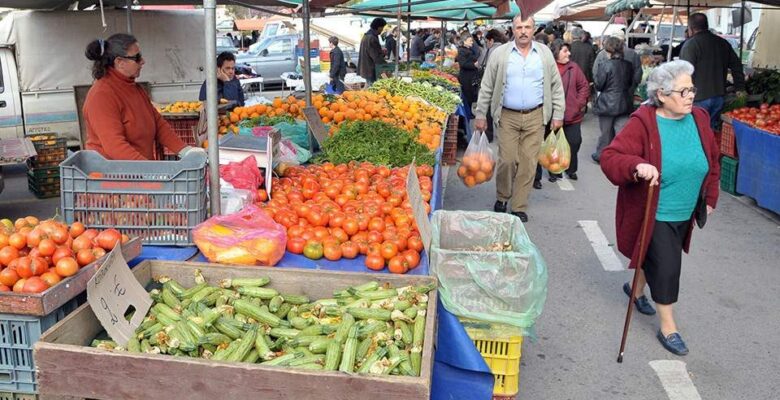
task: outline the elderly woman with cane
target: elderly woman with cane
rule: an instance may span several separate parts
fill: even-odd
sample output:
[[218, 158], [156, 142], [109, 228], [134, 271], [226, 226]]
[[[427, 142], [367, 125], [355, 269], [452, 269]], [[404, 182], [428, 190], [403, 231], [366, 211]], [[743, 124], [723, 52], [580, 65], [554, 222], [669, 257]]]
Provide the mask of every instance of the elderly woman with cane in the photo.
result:
[[[688, 351], [673, 316], [672, 306], [678, 299], [682, 252], [688, 252], [694, 221], [701, 227], [709, 214], [714, 210], [719, 194], [719, 177], [718, 148], [709, 124], [709, 117], [706, 111], [693, 105], [696, 90], [692, 82], [693, 66], [685, 61], [674, 61], [660, 66], [653, 71], [647, 81], [649, 102], [633, 113], [625, 126], [601, 155], [601, 167], [607, 178], [619, 188], [616, 207], [616, 225], [618, 248], [626, 256], [631, 258], [630, 269], [642, 265], [638, 273], [636, 291], [627, 282], [623, 287], [624, 292], [631, 297], [638, 311], [649, 316], [657, 313], [643, 293], [646, 283], [658, 310], [660, 325], [657, 338], [667, 350], [677, 355], [686, 355]], [[647, 223], [643, 224], [645, 203], [649, 204], [649, 217]], [[639, 241], [643, 225], [648, 240]], [[652, 186], [659, 186], [658, 190], [650, 191], [646, 181]], [[652, 198], [648, 199], [648, 192], [652, 193]], [[639, 259], [646, 253], [645, 260]]]

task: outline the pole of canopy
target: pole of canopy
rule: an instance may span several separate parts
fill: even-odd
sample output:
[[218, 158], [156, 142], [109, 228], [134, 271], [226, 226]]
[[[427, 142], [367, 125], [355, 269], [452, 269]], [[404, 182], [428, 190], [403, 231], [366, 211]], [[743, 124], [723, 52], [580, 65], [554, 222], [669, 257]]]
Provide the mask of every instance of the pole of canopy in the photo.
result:
[[740, 63], [743, 59], [744, 36], [745, 18], [745, 1], [743, 0], [741, 2], [741, 16], [740, 23], [741, 21], [740, 32]]
[[[406, 58], [407, 64], [410, 64], [411, 44], [412, 39], [411, 34], [411, 0], [407, 0], [407, 47]], [[399, 35], [400, 37], [400, 30]]]
[[669, 40], [669, 44], [667, 52], [667, 62], [671, 61], [671, 57], [673, 45], [673, 41], [675, 32], [676, 23], [678, 15], [678, 0], [676, 0], [674, 5], [673, 12], [671, 31]]
[[126, 0], [126, 12], [127, 32], [128, 34], [132, 34], [133, 30], [132, 17], [131, 10], [132, 12], [132, 0]]
[[[395, 57], [395, 76], [398, 77], [399, 75], [399, 70], [400, 58], [399, 54], [401, 47], [400, 34], [396, 42]], [[401, 14], [402, 8], [402, 0], [398, 0], [397, 17], [397, 28], [400, 33], [400, 27], [402, 20]], [[392, 30], [391, 33], [392, 36]]]
[[312, 105], [312, 93], [311, 70], [311, 54], [310, 31], [310, 7], [309, 0], [302, 0], [303, 9], [304, 59], [304, 69], [305, 100], [308, 108]]
[[216, 0], [203, 0], [205, 27], [205, 47], [206, 85], [207, 133], [208, 143], [210, 203], [211, 216], [221, 214], [220, 199], [218, 136], [218, 119], [217, 106], [218, 108], [216, 53]]
[[446, 23], [444, 19], [442, 19], [441, 22], [440, 45], [441, 56], [440, 61], [440, 69], [441, 67], [442, 69], [445, 56], [446, 43], [446, 39], [445, 39], [447, 35], [446, 30]]

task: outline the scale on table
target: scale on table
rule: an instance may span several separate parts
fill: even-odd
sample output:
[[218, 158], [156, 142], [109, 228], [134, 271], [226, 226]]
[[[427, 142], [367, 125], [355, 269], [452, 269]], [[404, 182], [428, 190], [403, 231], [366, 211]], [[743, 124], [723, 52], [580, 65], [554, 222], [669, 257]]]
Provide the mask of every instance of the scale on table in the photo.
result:
[[232, 162], [241, 162], [249, 156], [253, 156], [257, 162], [258, 167], [265, 168], [265, 183], [266, 191], [270, 197], [274, 163], [274, 157], [278, 152], [279, 143], [281, 139], [281, 135], [279, 131], [275, 129], [271, 129], [266, 136], [250, 136], [226, 135], [219, 141], [219, 163], [222, 165]]

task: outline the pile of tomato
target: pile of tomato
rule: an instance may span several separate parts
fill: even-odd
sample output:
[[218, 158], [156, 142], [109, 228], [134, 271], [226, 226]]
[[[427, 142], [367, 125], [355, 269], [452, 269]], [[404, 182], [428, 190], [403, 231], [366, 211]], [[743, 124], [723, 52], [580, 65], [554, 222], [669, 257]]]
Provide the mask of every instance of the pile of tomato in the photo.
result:
[[728, 116], [747, 124], [776, 135], [780, 135], [780, 104], [775, 104], [771, 105], [764, 103], [759, 108], [751, 107], [743, 107], [724, 113]]
[[13, 224], [9, 221], [0, 226], [0, 292], [7, 291], [30, 293], [40, 293], [57, 284], [63, 279], [76, 274], [83, 267], [102, 257], [115, 246], [117, 242], [125, 242], [130, 239], [113, 228], [100, 232], [94, 229], [88, 229], [79, 221], [69, 226], [54, 220], [40, 221], [37, 217], [29, 216], [17, 219]]
[[[281, 178], [273, 178], [271, 200], [260, 205], [267, 214], [287, 229], [287, 250], [316, 260], [324, 257], [328, 260], [352, 259], [365, 254], [365, 266], [372, 270], [383, 270], [386, 265], [391, 273], [404, 273], [419, 266], [423, 244], [416, 226], [406, 190], [406, 183], [409, 166], [401, 168], [391, 168], [365, 163], [352, 162], [348, 164], [334, 165], [330, 163], [316, 165], [293, 167], [286, 170]], [[430, 200], [433, 188], [433, 167], [419, 165], [416, 169], [426, 212], [430, 212]]]

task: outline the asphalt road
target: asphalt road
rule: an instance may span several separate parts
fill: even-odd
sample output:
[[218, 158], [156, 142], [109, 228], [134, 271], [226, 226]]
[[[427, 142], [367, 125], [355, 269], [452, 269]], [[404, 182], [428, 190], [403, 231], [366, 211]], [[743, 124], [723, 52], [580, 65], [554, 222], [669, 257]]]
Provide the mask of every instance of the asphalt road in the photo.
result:
[[[575, 190], [565, 191], [544, 177], [542, 190], [534, 190], [531, 195], [527, 231], [546, 259], [549, 275], [547, 300], [543, 314], [537, 322], [537, 342], [527, 340], [523, 345], [518, 399], [627, 399], [722, 400], [779, 398], [778, 357], [780, 322], [780, 217], [749, 204], [750, 200], [721, 193], [719, 204], [704, 230], [695, 230], [690, 254], [683, 257], [680, 299], [675, 308], [678, 326], [690, 349], [689, 356], [678, 357], [666, 351], [655, 337], [658, 326], [657, 318], [634, 313], [623, 365], [616, 363], [628, 298], [620, 287], [633, 276], [628, 271], [606, 272], [578, 221], [589, 220], [596, 221], [610, 243], [615, 244], [614, 208], [617, 189], [606, 180], [598, 166], [589, 159], [598, 135], [598, 122], [589, 114], [583, 128], [584, 143], [580, 153], [579, 181], [570, 181]], [[454, 173], [448, 175], [445, 197], [445, 209], [491, 210], [495, 199], [495, 187], [493, 181], [468, 190]], [[678, 360], [684, 362], [695, 390], [682, 390], [674, 385], [681, 376], [672, 375], [669, 395], [650, 362], [656, 360]], [[624, 267], [628, 260], [619, 255]]]

